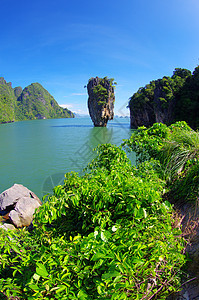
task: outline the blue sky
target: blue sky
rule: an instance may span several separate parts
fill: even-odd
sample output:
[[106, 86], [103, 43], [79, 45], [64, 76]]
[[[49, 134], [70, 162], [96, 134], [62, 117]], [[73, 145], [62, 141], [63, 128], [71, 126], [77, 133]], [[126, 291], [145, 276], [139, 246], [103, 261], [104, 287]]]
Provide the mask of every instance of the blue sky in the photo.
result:
[[117, 83], [116, 91], [115, 114], [128, 114], [126, 107], [129, 98], [139, 87], [144, 86], [152, 80], [167, 76], [172, 76], [175, 67], [186, 68], [193, 71], [199, 61], [199, 0], [193, 0], [113, 0], [103, 0], [99, 1], [87, 0], [76, 0], [72, 1], [64, 0], [17, 0], [1, 0], [0, 11], [0, 76], [11, 82], [13, 87], [20, 86], [24, 87], [34, 82], [39, 82], [49, 91], [60, 105], [65, 105], [70, 109], [78, 113], [87, 113], [87, 91], [84, 87], [90, 78], [97, 76], [114, 78]]

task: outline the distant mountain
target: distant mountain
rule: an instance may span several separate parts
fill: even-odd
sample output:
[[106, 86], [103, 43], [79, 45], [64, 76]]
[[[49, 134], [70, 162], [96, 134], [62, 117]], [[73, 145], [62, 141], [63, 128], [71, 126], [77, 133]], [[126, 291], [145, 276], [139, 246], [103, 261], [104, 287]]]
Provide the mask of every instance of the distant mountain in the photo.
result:
[[38, 119], [61, 118], [72, 118], [75, 116], [69, 109], [60, 107], [56, 101], [53, 97], [41, 84], [37, 83], [33, 83], [22, 90], [21, 87], [12, 88], [11, 82], [7, 83], [3, 77], [0, 78], [0, 123], [5, 123], [17, 121]]
[[3, 77], [1, 77], [0, 80], [0, 123], [14, 122], [13, 121], [15, 120], [15, 110], [16, 98], [15, 94], [10, 82], [8, 83], [5, 81]]
[[78, 118], [82, 118], [89, 117], [89, 115], [87, 114], [80, 114], [74, 113], [75, 117]]

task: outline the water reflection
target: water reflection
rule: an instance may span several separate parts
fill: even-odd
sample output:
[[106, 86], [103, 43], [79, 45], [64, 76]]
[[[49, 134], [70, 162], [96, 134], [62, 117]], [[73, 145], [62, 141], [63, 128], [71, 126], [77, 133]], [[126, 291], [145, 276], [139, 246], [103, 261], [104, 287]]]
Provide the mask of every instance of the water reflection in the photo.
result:
[[74, 125], [54, 125], [50, 127], [60, 127], [75, 128], [79, 128], [77, 127], [82, 128], [87, 127], [85, 128], [89, 127], [90, 128], [94, 126], [90, 125], [78, 125], [72, 124]]
[[115, 123], [111, 122], [109, 126], [110, 127], [119, 127], [126, 128], [130, 128], [130, 127], [129, 123], [113, 122]]

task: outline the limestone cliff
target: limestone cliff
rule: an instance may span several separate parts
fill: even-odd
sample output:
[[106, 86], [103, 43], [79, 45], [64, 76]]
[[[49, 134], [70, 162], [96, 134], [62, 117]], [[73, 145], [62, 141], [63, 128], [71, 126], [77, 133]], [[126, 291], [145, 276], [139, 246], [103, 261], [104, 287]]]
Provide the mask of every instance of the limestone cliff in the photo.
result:
[[[174, 121], [174, 117], [173, 110], [175, 103], [175, 97], [168, 99], [161, 80], [156, 80], [154, 86], [152, 99], [146, 97], [141, 101], [137, 99], [133, 99], [133, 100], [129, 106], [130, 110], [130, 114], [131, 126], [132, 128], [136, 128], [140, 126], [144, 126], [149, 127], [156, 123], [161, 123], [170, 124]], [[173, 92], [172, 95], [173, 96]]]
[[44, 89], [42, 85], [38, 83], [32, 83], [32, 84], [26, 87], [18, 98], [17, 101], [17, 110], [18, 108], [17, 115], [18, 119], [37, 119], [60, 118], [64, 118], [73, 117], [73, 113], [67, 109], [61, 108], [51, 94], [45, 89]]
[[[191, 105], [187, 105], [187, 99], [191, 96], [185, 97], [184, 92], [182, 93], [183, 88], [191, 79], [191, 71], [184, 69], [176, 68], [174, 72], [172, 77], [165, 76], [161, 79], [156, 80], [152, 81], [144, 87], [139, 88], [137, 92], [130, 98], [129, 105], [130, 112], [131, 128], [136, 128], [140, 126], [144, 126], [149, 127], [156, 123], [161, 123], [170, 124], [175, 121], [184, 120], [191, 125], [186, 115], [181, 116], [180, 112], [182, 109], [182, 103], [186, 103], [187, 109], [190, 109]], [[191, 103], [192, 105], [194, 102], [194, 98]]]
[[66, 108], [61, 108], [51, 94], [46, 90], [38, 83], [34, 83], [23, 89], [19, 87], [12, 88], [12, 85], [9, 81], [8, 84], [3, 77], [0, 77], [0, 123], [6, 123], [31, 119], [37, 119], [60, 118], [70, 118], [75, 116], [71, 111]]
[[88, 96], [88, 107], [90, 116], [93, 122], [95, 127], [106, 127], [107, 125], [108, 120], [112, 120], [114, 116], [114, 107], [115, 97], [114, 92], [113, 79], [109, 79], [106, 77], [102, 79], [97, 77], [95, 78], [91, 78], [88, 83], [87, 86]]
[[14, 91], [10, 82], [8, 84], [6, 81], [3, 77], [0, 77], [0, 123], [7, 123], [14, 122], [15, 118], [15, 104], [16, 98], [14, 92]]

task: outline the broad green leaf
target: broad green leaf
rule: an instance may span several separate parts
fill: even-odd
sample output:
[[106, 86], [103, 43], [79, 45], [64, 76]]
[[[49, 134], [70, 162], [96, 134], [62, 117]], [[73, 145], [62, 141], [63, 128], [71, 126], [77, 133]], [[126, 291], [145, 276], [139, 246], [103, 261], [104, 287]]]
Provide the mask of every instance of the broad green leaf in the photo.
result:
[[47, 278], [49, 274], [48, 273], [44, 264], [38, 263], [37, 262], [36, 273], [42, 277]]
[[63, 285], [59, 286], [58, 285], [58, 290], [57, 288], [56, 293], [61, 293], [62, 291], [66, 291], [67, 290], [67, 286]]
[[114, 277], [120, 276], [121, 275], [120, 272], [116, 271], [114, 271], [112, 272], [105, 273], [102, 275], [102, 279], [106, 280], [107, 279]]
[[37, 291], [41, 290], [40, 289], [36, 284], [29, 284], [29, 286], [32, 290]]
[[84, 293], [86, 292], [81, 289], [78, 293], [77, 297], [78, 295], [78, 299], [82, 300], [87, 299], [88, 299], [88, 297], [86, 293]]
[[11, 247], [16, 253], [21, 254], [19, 247], [17, 245], [13, 245], [12, 243]]
[[96, 261], [100, 259], [101, 258], [106, 258], [106, 255], [103, 253], [99, 252], [95, 254], [94, 254], [92, 258], [91, 259], [92, 261]]

